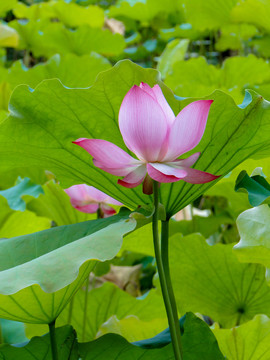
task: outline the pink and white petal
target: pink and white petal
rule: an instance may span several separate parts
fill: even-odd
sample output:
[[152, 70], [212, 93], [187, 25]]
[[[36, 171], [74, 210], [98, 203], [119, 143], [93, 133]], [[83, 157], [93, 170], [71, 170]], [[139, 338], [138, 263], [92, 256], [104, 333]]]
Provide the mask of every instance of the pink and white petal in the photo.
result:
[[109, 173], [113, 175], [120, 176], [125, 176], [129, 173], [131, 172], [138, 167], [141, 166], [141, 162], [137, 165], [128, 166], [123, 168], [110, 168], [104, 167], [102, 163], [94, 159], [93, 160], [93, 164], [104, 171]]
[[86, 213], [93, 213], [97, 212], [98, 208], [99, 208], [99, 204], [95, 203], [93, 204], [89, 204], [82, 206], [76, 206], [75, 208], [80, 211]]
[[132, 188], [136, 187], [142, 183], [143, 182], [147, 172], [146, 170], [146, 166], [144, 165], [142, 165], [135, 170], [130, 173], [122, 179], [120, 179], [118, 180], [118, 184], [128, 188]]
[[150, 95], [155, 99], [156, 99], [155, 93], [154, 92], [152, 88], [146, 83], [141, 82], [139, 86], [139, 87]]
[[212, 104], [213, 100], [200, 100], [191, 103], [184, 108], [182, 110], [177, 116], [172, 126], [168, 139], [168, 150], [163, 160], [161, 161], [172, 161], [181, 155], [189, 151], [195, 147], [200, 141], [204, 133], [211, 104]]
[[118, 205], [116, 206], [121, 206], [124, 204], [120, 202], [113, 198], [109, 196], [108, 196], [104, 199], [103, 203], [107, 204]]
[[88, 195], [88, 199], [94, 199], [92, 200], [98, 203], [101, 203], [105, 201], [109, 196], [103, 192], [99, 190], [92, 186], [87, 186], [86, 190]]
[[150, 163], [152, 164], [147, 164], [147, 171], [150, 177], [154, 180], [163, 183], [169, 183], [178, 181], [184, 178], [187, 174], [187, 173], [186, 169], [183, 169], [175, 168], [171, 166], [165, 164], [157, 163]]
[[175, 119], [175, 116], [172, 110], [164, 96], [161, 89], [157, 84], [152, 88], [146, 83], [141, 83], [140, 86], [140, 88], [147, 92], [150, 95], [158, 102], [164, 113], [169, 125], [171, 125]]
[[104, 203], [118, 205], [120, 206], [123, 205], [123, 204], [111, 197], [105, 193], [91, 186], [87, 186], [87, 192], [90, 200], [91, 197], [95, 202], [100, 203]]
[[201, 153], [199, 152], [193, 154], [192, 155], [185, 159], [178, 160], [172, 161], [174, 162], [168, 163], [171, 164], [172, 166], [181, 167], [190, 167], [194, 165], [198, 159]]
[[74, 143], [80, 146], [93, 156], [94, 165], [114, 175], [120, 176], [124, 176], [130, 172], [133, 166], [139, 165], [140, 161], [136, 160], [123, 150], [114, 144], [105, 140], [97, 139], [91, 139], [81, 138], [73, 142]]
[[213, 181], [220, 177], [209, 173], [194, 169], [189, 168], [185, 168], [186, 172], [187, 170], [187, 174], [183, 179], [184, 181], [193, 184], [201, 184]]
[[101, 203], [100, 208], [103, 213], [105, 218], [113, 215], [116, 213], [116, 210], [110, 206], [106, 205], [107, 204], [102, 204]]
[[155, 95], [155, 97], [157, 101], [161, 107], [165, 115], [169, 125], [171, 126], [172, 124], [175, 120], [175, 115], [164, 96], [162, 91], [159, 85], [155, 85], [152, 89]]
[[70, 199], [72, 206], [76, 207], [77, 206], [81, 206], [85, 204], [88, 200], [88, 198], [87, 185], [83, 184], [81, 184], [72, 186], [71, 187], [64, 190], [66, 193], [70, 198]]
[[130, 150], [136, 154], [138, 158], [149, 162], [153, 161], [157, 161], [164, 156], [167, 151], [167, 140], [168, 126], [167, 121], [162, 109], [156, 100], [150, 95], [135, 84], [126, 95], [121, 105], [119, 115], [119, 126], [125, 143]]

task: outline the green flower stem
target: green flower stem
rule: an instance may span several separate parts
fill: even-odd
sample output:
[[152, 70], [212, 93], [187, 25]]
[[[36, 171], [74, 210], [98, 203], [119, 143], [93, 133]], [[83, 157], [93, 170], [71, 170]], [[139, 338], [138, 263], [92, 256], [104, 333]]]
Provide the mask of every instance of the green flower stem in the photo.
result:
[[5, 344], [3, 335], [2, 331], [2, 327], [0, 324], [0, 344], [4, 344], [4, 342]]
[[58, 360], [58, 354], [56, 338], [55, 329], [55, 320], [49, 324], [49, 328], [50, 338], [51, 346], [52, 360]]
[[83, 318], [82, 335], [82, 341], [86, 340], [85, 339], [86, 332], [87, 314], [88, 305], [89, 289], [89, 277], [87, 277], [85, 284], [85, 290], [84, 305]]
[[[172, 300], [170, 297], [171, 292], [173, 296], [172, 287], [169, 291], [168, 280], [170, 284], [170, 279], [167, 278], [162, 261], [161, 251], [159, 237], [158, 225], [159, 193], [159, 186], [158, 182], [154, 181], [153, 186], [154, 206], [155, 208], [153, 216], [152, 226], [155, 254], [157, 266], [161, 287], [162, 293], [167, 315], [171, 336], [174, 353], [176, 360], [183, 360], [181, 342], [180, 332], [180, 328], [178, 320], [177, 311], [173, 311], [173, 306], [172, 306], [174, 295]], [[165, 262], [166, 272], [169, 269]], [[165, 230], [164, 229], [163, 239], [165, 234]], [[165, 239], [163, 242], [165, 243]]]
[[74, 295], [73, 295], [70, 301], [68, 315], [67, 325], [68, 324], [70, 325], [71, 323], [73, 311], [74, 299]]
[[169, 220], [165, 220], [167, 221], [162, 221], [161, 242], [161, 250], [162, 262], [166, 280], [171, 305], [176, 332], [177, 341], [179, 345], [181, 351], [182, 353], [181, 342], [181, 335], [177, 307], [171, 280], [169, 264]]
[[97, 215], [97, 219], [101, 219], [103, 216], [102, 217], [102, 212], [100, 208], [101, 207], [99, 207], [96, 213]]

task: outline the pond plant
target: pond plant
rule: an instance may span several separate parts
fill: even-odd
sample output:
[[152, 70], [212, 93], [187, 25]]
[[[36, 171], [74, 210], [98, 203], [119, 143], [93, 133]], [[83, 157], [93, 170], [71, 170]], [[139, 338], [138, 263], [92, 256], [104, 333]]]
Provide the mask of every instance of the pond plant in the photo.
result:
[[162, 225], [162, 235], [160, 243], [158, 226], [159, 212], [159, 187], [162, 182], [169, 183], [181, 180], [196, 184], [211, 182], [219, 177], [214, 175], [190, 168], [197, 160], [201, 153], [196, 153], [181, 161], [176, 158], [193, 149], [199, 143], [204, 132], [212, 100], [202, 100], [191, 103], [184, 108], [176, 117], [169, 106], [158, 84], [151, 88], [148, 84], [142, 83], [138, 86], [134, 85], [124, 98], [119, 111], [119, 127], [125, 143], [128, 149], [135, 153], [139, 160], [134, 159], [120, 148], [113, 144], [104, 140], [80, 138], [74, 142], [93, 156], [94, 165], [113, 175], [124, 176], [123, 180], [118, 180], [118, 184], [130, 188], [136, 187], [143, 183], [143, 193], [148, 194], [153, 194], [153, 199], [154, 210], [152, 222], [154, 247], [159, 277], [171, 335], [175, 359], [182, 360], [183, 354], [177, 308], [170, 276], [168, 246], [169, 230], [167, 214], [165, 212], [165, 220]]
[[267, 1], [255, 0], [231, 1], [173, 0], [101, 0], [1, 0], [0, 8], [0, 359], [11, 360], [151, 360], [270, 360], [270, 294], [269, 283], [270, 165], [270, 113], [269, 20], [270, 8]]

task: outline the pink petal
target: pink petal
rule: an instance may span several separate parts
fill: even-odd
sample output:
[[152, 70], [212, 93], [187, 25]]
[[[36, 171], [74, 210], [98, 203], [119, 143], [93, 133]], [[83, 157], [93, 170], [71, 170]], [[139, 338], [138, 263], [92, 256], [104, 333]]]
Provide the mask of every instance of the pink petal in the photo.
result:
[[139, 185], [143, 182], [146, 175], [146, 166], [144, 165], [142, 165], [135, 170], [128, 174], [124, 179], [120, 180], [118, 180], [118, 184], [128, 188], [133, 188]]
[[[106, 194], [92, 186], [89, 186], [85, 184], [79, 184], [81, 185], [76, 185], [64, 190], [70, 198], [72, 206], [81, 211], [85, 212], [89, 212], [91, 213], [96, 211], [99, 203], [103, 203], [119, 205], [119, 206], [124, 205]], [[91, 207], [88, 205], [95, 205]], [[86, 211], [83, 209], [86, 208]], [[91, 210], [96, 209], [93, 211]]]
[[108, 195], [92, 186], [90, 186], [84, 185], [86, 186], [86, 190], [88, 195], [88, 199], [92, 198], [93, 200], [94, 201], [100, 203], [112, 204], [122, 206], [120, 205], [124, 205]]
[[108, 196], [108, 195], [104, 193], [92, 186], [89, 186], [85, 185], [86, 187], [86, 191], [88, 196], [89, 202], [91, 198], [95, 202], [99, 203], [103, 202]]
[[132, 157], [123, 150], [117, 146], [112, 143], [105, 140], [81, 138], [73, 142], [83, 148], [93, 156], [94, 165], [111, 174], [119, 176], [125, 176], [130, 172], [137, 166], [141, 164], [140, 162]]
[[159, 104], [163, 110], [167, 119], [170, 125], [175, 121], [175, 116], [172, 110], [164, 96], [160, 87], [158, 86], [160, 85], [155, 85], [153, 88], [154, 93], [157, 100]]
[[140, 83], [140, 88], [147, 92], [150, 95], [157, 101], [162, 109], [169, 124], [172, 124], [175, 119], [175, 116], [172, 110], [166, 100], [159, 85], [155, 85], [152, 89], [148, 84], [144, 83]]
[[100, 207], [102, 212], [103, 213], [105, 218], [113, 215], [116, 213], [116, 210], [110, 206], [103, 204], [102, 203]]
[[187, 176], [183, 178], [184, 181], [193, 184], [201, 184], [213, 181], [220, 177], [221, 176], [218, 176], [205, 172], [194, 169], [189, 168], [185, 168], [185, 169], [187, 172]]
[[187, 158], [186, 159], [176, 160], [172, 162], [168, 162], [167, 164], [169, 164], [175, 167], [179, 166], [180, 167], [190, 167], [195, 164], [199, 157], [201, 153], [199, 152], [193, 154]]
[[76, 209], [82, 212], [87, 213], [96, 213], [98, 209], [99, 205], [100, 204], [91, 203], [93, 204], [90, 204], [82, 206], [74, 206]]
[[152, 88], [146, 83], [141, 82], [139, 87], [150, 95], [155, 99], [156, 99], [155, 93], [154, 92]]
[[70, 198], [70, 199], [72, 206], [77, 207], [81, 207], [79, 206], [87, 205], [85, 204], [91, 202], [95, 201], [90, 197], [90, 200], [88, 195], [87, 188], [88, 186], [84, 184], [79, 184], [81, 185], [76, 185], [72, 186], [69, 188], [64, 190]]
[[124, 204], [120, 202], [109, 196], [108, 196], [104, 199], [103, 204], [110, 204], [114, 205], [121, 206]]
[[181, 169], [170, 166], [165, 164], [159, 163], [150, 163], [152, 164], [147, 164], [147, 171], [150, 177], [154, 180], [163, 183], [169, 183], [178, 181], [184, 178], [187, 174], [187, 173], [186, 169]]
[[208, 116], [211, 104], [212, 104], [213, 100], [200, 100], [191, 103], [184, 108], [177, 116], [173, 124], [172, 125], [168, 140], [168, 151], [162, 161], [173, 161], [181, 155], [189, 151], [195, 147], [200, 141], [203, 135], [205, 129]]
[[162, 109], [158, 103], [149, 93], [134, 85], [126, 95], [121, 105], [119, 115], [119, 126], [125, 143], [130, 150], [136, 154], [138, 158], [149, 162], [158, 160], [163, 157], [167, 150], [167, 138], [168, 126], [167, 121]]

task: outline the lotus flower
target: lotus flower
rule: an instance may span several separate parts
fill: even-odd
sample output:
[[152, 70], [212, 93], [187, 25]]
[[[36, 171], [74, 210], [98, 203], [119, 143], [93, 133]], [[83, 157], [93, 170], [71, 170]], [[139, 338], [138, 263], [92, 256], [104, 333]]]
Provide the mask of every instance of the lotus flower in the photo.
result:
[[119, 184], [128, 188], [133, 188], [144, 182], [145, 188], [151, 179], [163, 183], [169, 183], [181, 180], [190, 183], [197, 184], [209, 182], [215, 180], [218, 176], [191, 168], [200, 156], [199, 152], [195, 153], [187, 158], [179, 160], [178, 157], [193, 149], [200, 141], [204, 132], [212, 100], [201, 100], [193, 102], [186, 106], [176, 117], [167, 102], [159, 86], [155, 85], [152, 89], [148, 84], [142, 83], [138, 86], [134, 85], [125, 96], [121, 105], [119, 115], [119, 128], [127, 148], [136, 155], [136, 159], [114, 144], [105, 140], [81, 138], [73, 142], [83, 148], [93, 156], [94, 165], [107, 172], [125, 178], [118, 180]]
[[85, 213], [95, 213], [100, 209], [102, 217], [107, 217], [112, 215], [116, 213], [115, 209], [108, 205], [109, 204], [120, 205], [124, 205], [106, 194], [91, 186], [83, 184], [80, 185], [76, 185], [64, 190], [70, 198], [72, 206], [78, 210]]

